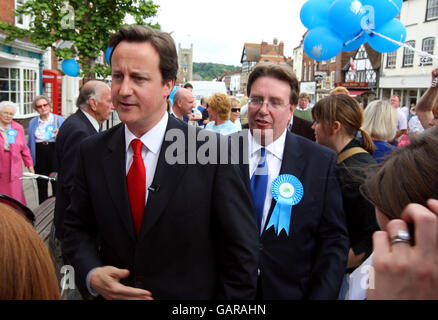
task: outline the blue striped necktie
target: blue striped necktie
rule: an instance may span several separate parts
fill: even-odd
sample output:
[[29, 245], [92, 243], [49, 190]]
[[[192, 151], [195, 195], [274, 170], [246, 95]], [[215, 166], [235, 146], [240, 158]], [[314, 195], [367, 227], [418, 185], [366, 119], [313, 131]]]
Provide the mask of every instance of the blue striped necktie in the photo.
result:
[[268, 168], [266, 164], [266, 152], [265, 148], [261, 148], [261, 156], [257, 167], [251, 179], [251, 190], [253, 203], [257, 219], [257, 223], [260, 231], [261, 227], [262, 228], [261, 224], [262, 222], [264, 205], [268, 180]]

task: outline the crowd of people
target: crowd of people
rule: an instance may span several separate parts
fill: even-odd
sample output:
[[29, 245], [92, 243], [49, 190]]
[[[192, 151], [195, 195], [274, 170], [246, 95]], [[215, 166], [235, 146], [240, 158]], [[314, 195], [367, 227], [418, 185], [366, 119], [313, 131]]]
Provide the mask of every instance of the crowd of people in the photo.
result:
[[[28, 277], [7, 277], [0, 281], [0, 299], [60, 299], [56, 278], [63, 263], [73, 265], [78, 291], [66, 298], [141, 299], [235, 299], [254, 300], [345, 299], [438, 299], [438, 199], [438, 140], [438, 68], [432, 72], [432, 84], [418, 103], [410, 108], [400, 108], [400, 97], [394, 95], [388, 100], [375, 100], [364, 107], [341, 86], [312, 105], [308, 94], [299, 92], [299, 82], [288, 64], [259, 63], [248, 77], [247, 97], [241, 100], [219, 92], [202, 98], [198, 107], [190, 83], [176, 91], [171, 102], [169, 96], [174, 87], [178, 67], [175, 43], [168, 34], [145, 26], [125, 26], [110, 39], [112, 76], [111, 87], [100, 81], [88, 81], [81, 89], [77, 103], [78, 111], [66, 119], [50, 112], [50, 100], [42, 95], [35, 99], [34, 108], [39, 114], [29, 125], [29, 137], [26, 145], [23, 127], [12, 120], [17, 108], [12, 102], [0, 102], [1, 153], [0, 192], [7, 196], [0, 198], [0, 263], [24, 272]], [[58, 183], [51, 186], [56, 194], [56, 207], [50, 248], [55, 264], [24, 213], [27, 209], [21, 184], [22, 160], [29, 171], [46, 175], [58, 171]], [[169, 163], [167, 156], [176, 152], [167, 134], [176, 130], [183, 133], [185, 145], [190, 145], [191, 134], [202, 135], [190, 152], [198, 154], [204, 149], [203, 140], [216, 141], [219, 136], [238, 143], [239, 163], [231, 162], [233, 151], [213, 148], [229, 164], [209, 163]], [[354, 287], [358, 270], [366, 265], [374, 267], [373, 287]], [[115, 108], [122, 124], [101, 132], [102, 123], [108, 119]], [[47, 184], [38, 183], [40, 203], [47, 198]], [[28, 267], [30, 257], [40, 263]], [[41, 287], [41, 276], [51, 280]], [[20, 201], [18, 207], [9, 197]]]

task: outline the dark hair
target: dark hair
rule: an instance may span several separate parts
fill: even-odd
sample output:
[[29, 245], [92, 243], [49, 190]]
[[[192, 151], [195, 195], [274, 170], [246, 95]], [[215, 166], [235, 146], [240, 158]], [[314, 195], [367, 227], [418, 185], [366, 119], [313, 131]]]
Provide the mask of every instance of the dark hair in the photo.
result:
[[248, 97], [250, 96], [251, 88], [256, 79], [260, 77], [271, 77], [288, 83], [291, 89], [290, 98], [289, 103], [293, 105], [297, 105], [298, 101], [299, 89], [298, 81], [292, 68], [290, 65], [284, 63], [280, 64], [276, 64], [269, 62], [265, 63], [262, 63], [256, 66], [251, 73], [248, 80], [247, 89], [247, 93]]
[[121, 27], [119, 31], [110, 38], [109, 44], [113, 49], [110, 58], [111, 63], [113, 53], [118, 44], [123, 41], [132, 42], [149, 42], [157, 51], [160, 59], [159, 66], [162, 78], [162, 82], [164, 83], [169, 80], [174, 80], [177, 78], [178, 64], [178, 57], [174, 41], [169, 34], [143, 25], [134, 25], [130, 26]]
[[326, 129], [333, 125], [335, 121], [339, 121], [345, 131], [345, 134], [354, 138], [355, 138], [360, 130], [362, 139], [362, 147], [372, 155], [374, 152], [375, 146], [370, 136], [366, 131], [361, 129], [364, 117], [362, 109], [357, 101], [353, 98], [344, 94], [338, 94], [336, 95], [330, 95], [318, 101], [312, 109], [312, 115], [315, 121], [321, 122], [322, 126]]
[[185, 89], [189, 88], [193, 89], [193, 86], [189, 83], [186, 83], [184, 86], [184, 88], [187, 88]]
[[410, 144], [401, 148], [397, 148], [391, 155], [369, 172], [365, 181], [361, 189], [361, 193], [383, 213], [390, 219], [398, 219], [406, 206], [410, 203], [416, 203], [426, 206], [427, 200], [437, 197], [438, 191], [438, 127], [434, 127], [425, 131], [423, 134], [412, 137]]

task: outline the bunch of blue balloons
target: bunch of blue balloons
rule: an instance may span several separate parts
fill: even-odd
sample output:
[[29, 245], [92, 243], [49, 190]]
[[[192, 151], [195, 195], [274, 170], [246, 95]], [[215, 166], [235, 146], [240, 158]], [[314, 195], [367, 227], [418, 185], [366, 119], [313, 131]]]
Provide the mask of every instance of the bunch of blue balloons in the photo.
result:
[[375, 50], [382, 53], [396, 51], [400, 46], [385, 38], [389, 38], [402, 44], [406, 38], [406, 27], [396, 18], [402, 7], [403, 0], [308, 0], [301, 9], [300, 17], [303, 24], [309, 30], [304, 41], [304, 50], [310, 58], [319, 61], [329, 60], [337, 55], [342, 51], [355, 51], [363, 44], [367, 42]]

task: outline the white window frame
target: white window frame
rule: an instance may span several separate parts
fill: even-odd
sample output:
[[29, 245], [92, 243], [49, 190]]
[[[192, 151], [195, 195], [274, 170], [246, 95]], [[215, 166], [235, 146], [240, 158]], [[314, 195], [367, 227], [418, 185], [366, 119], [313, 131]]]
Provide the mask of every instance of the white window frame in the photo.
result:
[[[21, 116], [36, 113], [32, 109], [31, 104], [33, 100], [36, 96], [40, 94], [40, 77], [38, 64], [23, 61], [13, 64], [0, 64], [0, 68], [15, 69], [19, 69], [19, 86], [17, 91], [18, 95], [17, 105], [18, 107], [17, 114], [15, 115]], [[35, 78], [33, 82], [35, 84], [30, 86], [33, 90], [25, 92], [25, 75], [30, 73], [30, 71], [34, 72]], [[27, 96], [26, 93], [30, 93]]]
[[435, 20], [433, 19], [438, 19], [438, 0], [427, 0], [426, 11], [426, 21]]
[[[27, 15], [22, 15], [18, 16], [15, 16], [15, 26], [25, 29], [29, 29], [30, 28], [31, 16]], [[14, 8], [17, 9], [27, 1], [28, 0], [14, 0]], [[19, 21], [20, 17], [23, 21], [21, 24]]]

